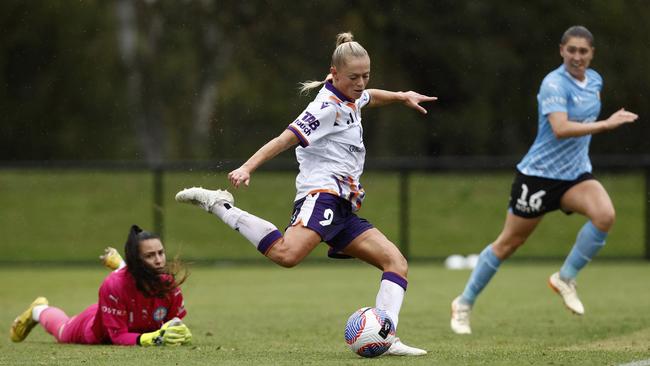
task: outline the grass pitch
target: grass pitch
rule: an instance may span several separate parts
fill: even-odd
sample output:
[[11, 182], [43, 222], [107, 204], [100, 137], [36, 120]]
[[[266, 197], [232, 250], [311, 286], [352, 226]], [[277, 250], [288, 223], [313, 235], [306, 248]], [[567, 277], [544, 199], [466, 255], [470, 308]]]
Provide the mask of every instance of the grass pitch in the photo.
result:
[[[416, 358], [383, 357], [376, 359], [363, 359], [350, 352], [342, 338], [346, 318], [359, 307], [373, 305], [380, 277], [380, 271], [355, 261], [335, 261], [325, 264], [306, 263], [288, 271], [271, 264], [227, 267], [196, 267], [183, 289], [189, 314], [185, 320], [194, 333], [194, 344], [178, 348], [147, 348], [135, 347], [59, 345], [38, 326], [23, 343], [12, 344], [7, 336], [0, 338], [0, 365], [7, 365], [318, 365], [590, 365], [617, 365], [650, 358], [650, 267], [647, 262], [599, 262], [595, 260], [579, 276], [579, 291], [586, 308], [586, 316], [572, 316], [563, 306], [560, 299], [546, 285], [547, 276], [558, 269], [561, 263], [506, 262], [478, 301], [472, 319], [474, 334], [470, 336], [456, 336], [449, 329], [449, 303], [462, 289], [470, 271], [448, 271], [436, 262], [419, 262], [410, 266], [409, 287], [400, 318], [398, 334], [405, 343], [430, 350], [428, 355]], [[38, 295], [47, 296], [51, 304], [62, 308], [71, 316], [96, 301], [98, 285], [108, 272], [98, 265], [83, 267], [5, 267], [0, 270], [4, 282], [0, 290], [0, 322], [7, 330], [12, 320]]]
[[[94, 259], [105, 245], [122, 248], [130, 225], [136, 223], [148, 230], [154, 230], [153, 221], [152, 178], [149, 173], [86, 171], [0, 171], [0, 232], [3, 238], [0, 262], [87, 262]], [[478, 253], [499, 234], [505, 218], [512, 173], [454, 174], [412, 174], [409, 185], [409, 217], [410, 257], [415, 258], [443, 258], [453, 253], [463, 254]], [[164, 182], [164, 241], [169, 254], [179, 253], [183, 259], [212, 260], [259, 260], [259, 253], [242, 244], [244, 239], [213, 216], [195, 207], [173, 201], [176, 192], [184, 187], [199, 185], [210, 188], [229, 187], [225, 173], [167, 173]], [[613, 174], [598, 176], [615, 203], [617, 220], [598, 258], [641, 258], [644, 254], [645, 183], [642, 174]], [[295, 174], [260, 172], [255, 174], [250, 187], [233, 191], [239, 207], [267, 220], [284, 230], [289, 221], [293, 208]], [[369, 172], [362, 177], [367, 196], [359, 215], [367, 219], [399, 246], [405, 245], [400, 242], [399, 177], [393, 173]], [[525, 245], [517, 253], [516, 257], [549, 258], [564, 258], [573, 244], [577, 233], [587, 219], [579, 215], [566, 216], [558, 211], [547, 215]]]

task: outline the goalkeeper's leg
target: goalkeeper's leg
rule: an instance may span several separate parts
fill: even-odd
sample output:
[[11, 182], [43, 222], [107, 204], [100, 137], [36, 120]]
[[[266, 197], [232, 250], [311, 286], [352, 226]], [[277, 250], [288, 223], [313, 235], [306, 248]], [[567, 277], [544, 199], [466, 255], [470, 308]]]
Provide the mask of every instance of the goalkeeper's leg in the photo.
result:
[[91, 329], [97, 312], [97, 304], [93, 304], [76, 316], [68, 317], [61, 309], [51, 306], [41, 312], [39, 321], [46, 331], [56, 338], [59, 343], [92, 344], [100, 344], [100, 340], [96, 339], [94, 333]]
[[14, 342], [21, 342], [28, 336], [31, 331], [38, 323], [40, 314], [48, 305], [48, 300], [44, 297], [37, 297], [24, 312], [17, 316], [11, 326], [10, 331], [10, 339]]
[[119, 253], [115, 248], [109, 247], [104, 248], [104, 254], [99, 257], [103, 265], [111, 270], [116, 271], [126, 266], [126, 264]]
[[64, 311], [56, 307], [51, 306], [46, 309], [40, 314], [39, 320], [41, 324], [46, 331], [57, 339], [57, 341], [61, 342], [62, 326], [67, 323], [70, 319], [65, 313]]

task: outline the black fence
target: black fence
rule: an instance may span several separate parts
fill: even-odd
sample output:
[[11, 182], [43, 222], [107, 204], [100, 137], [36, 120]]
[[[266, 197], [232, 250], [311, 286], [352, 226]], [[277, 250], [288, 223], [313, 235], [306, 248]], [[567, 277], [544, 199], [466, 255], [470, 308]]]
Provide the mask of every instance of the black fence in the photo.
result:
[[[367, 161], [365, 171], [395, 172], [399, 174], [399, 182], [398, 195], [400, 224], [399, 235], [400, 248], [405, 256], [409, 256], [410, 239], [409, 234], [409, 204], [410, 194], [409, 183], [411, 174], [418, 172], [442, 172], [469, 173], [499, 171], [512, 171], [521, 157], [453, 157], [448, 156], [432, 158], [372, 158]], [[114, 171], [152, 171], [154, 230], [159, 233], [164, 233], [164, 176], [166, 172], [230, 171], [240, 166], [242, 160], [222, 160], [215, 162], [207, 162], [185, 161], [150, 164], [142, 162], [118, 161], [42, 161], [0, 162], [0, 170], [13, 169], [48, 170], [91, 170]], [[650, 260], [650, 155], [609, 155], [592, 157], [592, 164], [597, 172], [642, 172], [645, 179], [644, 259]], [[294, 160], [276, 159], [266, 164], [259, 170], [285, 172], [297, 172], [297, 164]]]

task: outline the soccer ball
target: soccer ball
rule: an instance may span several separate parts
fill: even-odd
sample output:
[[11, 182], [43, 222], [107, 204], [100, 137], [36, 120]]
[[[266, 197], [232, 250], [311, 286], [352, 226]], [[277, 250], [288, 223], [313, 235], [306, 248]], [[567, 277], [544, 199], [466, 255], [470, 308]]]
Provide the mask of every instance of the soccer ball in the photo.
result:
[[345, 330], [345, 339], [351, 350], [361, 356], [370, 358], [379, 356], [388, 350], [395, 340], [395, 327], [393, 322], [385, 311], [376, 308], [368, 307], [364, 307], [353, 313], [348, 319]]

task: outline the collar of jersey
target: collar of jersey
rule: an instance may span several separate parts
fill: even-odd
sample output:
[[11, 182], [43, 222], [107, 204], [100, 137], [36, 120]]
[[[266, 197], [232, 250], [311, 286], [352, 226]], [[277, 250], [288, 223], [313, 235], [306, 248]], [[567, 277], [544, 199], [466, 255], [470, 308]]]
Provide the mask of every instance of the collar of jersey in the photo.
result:
[[333, 86], [332, 82], [328, 80], [325, 84], [325, 86], [328, 90], [334, 94], [340, 99], [343, 101], [351, 102], [354, 103], [354, 100], [351, 99], [346, 96], [335, 87]]
[[579, 87], [583, 89], [588, 85], [589, 80], [587, 70], [585, 73], [585, 80], [581, 81], [572, 76], [566, 68], [564, 64], [561, 65], [561, 66], [563, 74]]

